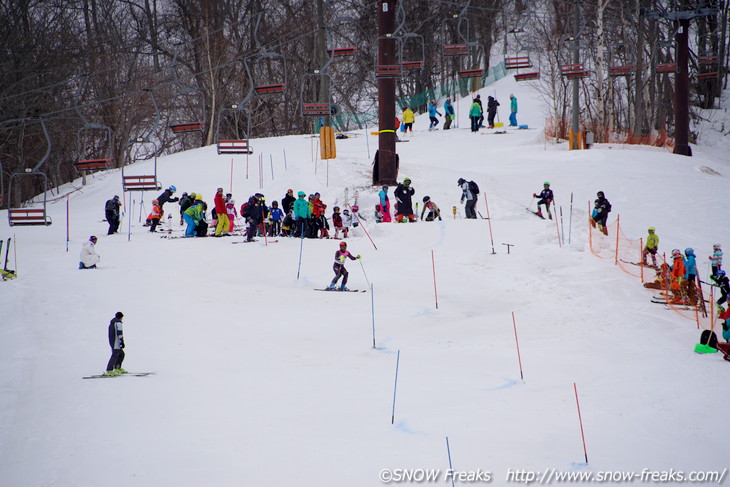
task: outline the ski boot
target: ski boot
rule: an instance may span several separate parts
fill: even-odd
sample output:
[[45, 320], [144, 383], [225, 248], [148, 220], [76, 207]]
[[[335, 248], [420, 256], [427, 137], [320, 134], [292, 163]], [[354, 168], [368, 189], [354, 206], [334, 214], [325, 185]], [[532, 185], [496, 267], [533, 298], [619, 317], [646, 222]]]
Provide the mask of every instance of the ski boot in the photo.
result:
[[343, 284], [339, 287], [339, 291], [349, 291], [349, 289]]
[[336, 288], [335, 284], [331, 284], [325, 289], [330, 290], [336, 290]]
[[111, 377], [119, 375], [119, 373], [115, 371], [117, 370], [112, 370], [110, 371], [106, 371], [103, 375], [107, 376], [111, 376]]
[[114, 369], [113, 373], [114, 372], [118, 375], [127, 373], [127, 371], [125, 369], [121, 368], [116, 368], [118, 369]]

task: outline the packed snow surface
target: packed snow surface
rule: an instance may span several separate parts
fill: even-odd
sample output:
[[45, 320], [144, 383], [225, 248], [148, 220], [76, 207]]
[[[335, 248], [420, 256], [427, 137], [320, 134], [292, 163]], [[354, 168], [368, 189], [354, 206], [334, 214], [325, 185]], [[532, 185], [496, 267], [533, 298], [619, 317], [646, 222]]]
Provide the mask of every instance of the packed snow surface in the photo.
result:
[[[510, 91], [519, 99], [518, 121], [530, 129], [470, 133], [467, 115], [470, 100], [460, 100], [458, 128], [428, 132], [428, 116], [418, 116], [413, 134], [397, 146], [401, 164], [399, 178], [411, 177], [420, 212], [426, 194], [442, 209], [443, 222], [375, 225], [372, 216], [378, 189], [369, 184], [377, 138], [364, 129], [337, 143], [337, 160], [317, 161], [318, 139], [302, 135], [251, 141], [255, 151], [250, 157], [217, 155], [214, 145], [158, 159], [157, 172], [162, 185], [203, 194], [211, 209], [217, 186], [232, 191], [238, 206], [256, 191], [279, 201], [288, 189], [322, 193], [329, 218], [334, 205], [358, 204], [367, 222], [348, 239], [349, 249], [363, 261], [348, 261], [349, 287], [366, 293], [315, 293], [330, 282], [337, 241], [285, 238], [233, 246], [242, 237], [164, 239], [141, 225], [157, 192], [123, 194], [120, 170], [111, 170], [62, 187], [61, 197], [49, 203], [52, 227], [8, 227], [5, 211], [0, 212], [0, 238], [15, 237], [9, 263], [19, 278], [0, 284], [3, 316], [0, 331], [0, 484], [4, 487], [57, 486], [380, 486], [395, 469], [441, 469], [441, 485], [450, 460], [458, 472], [490, 472], [492, 485], [507, 485], [514, 470], [570, 472], [721, 471], [728, 466], [726, 419], [730, 365], [718, 355], [696, 355], [697, 325], [651, 300], [640, 281], [589, 252], [587, 212], [598, 190], [604, 191], [626, 235], [637, 240], [653, 225], [660, 238], [660, 252], [694, 247], [704, 280], [713, 243], [730, 247], [727, 213], [730, 166], [726, 142], [717, 137], [714, 147], [693, 146], [694, 157], [677, 156], [661, 148], [601, 145], [575, 152], [542, 137], [543, 109], [531, 87], [505, 79], [480, 92], [500, 99], [500, 121], [507, 122]], [[124, 313], [127, 371], [155, 371], [155, 375], [82, 381], [82, 376], [103, 373], [108, 357], [107, 326], [117, 310]], [[541, 220], [526, 211], [546, 180], [551, 183], [560, 214], [557, 221]], [[482, 192], [476, 209], [487, 219], [465, 220], [457, 178], [477, 181]], [[126, 199], [120, 234], [107, 236], [103, 203], [117, 193]], [[77, 270], [80, 247], [92, 234], [98, 236], [99, 270]], [[174, 235], [182, 235], [177, 203], [167, 203]], [[151, 174], [152, 161], [128, 166], [127, 174]], [[588, 458], [586, 465], [574, 391], [578, 392]], [[524, 381], [520, 375], [512, 313], [515, 317]], [[392, 424], [397, 352], [401, 351]], [[611, 248], [611, 234], [594, 244]]]

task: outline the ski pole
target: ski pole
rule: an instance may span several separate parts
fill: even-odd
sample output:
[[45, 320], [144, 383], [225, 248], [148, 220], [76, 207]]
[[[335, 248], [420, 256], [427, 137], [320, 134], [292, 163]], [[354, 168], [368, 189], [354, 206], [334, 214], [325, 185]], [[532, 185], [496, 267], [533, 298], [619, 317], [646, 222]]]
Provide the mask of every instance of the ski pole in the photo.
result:
[[530, 204], [529, 203], [528, 210], [532, 211], [531, 210], [531, 209], [536, 197], [534, 195], [533, 197]]
[[301, 264], [302, 258], [303, 244], [304, 238], [303, 231], [301, 232], [300, 245], [300, 250], [298, 267], [297, 276], [297, 280], [299, 279], [300, 275]]
[[374, 286], [370, 283], [371, 305], [372, 327], [373, 348], [375, 349], [376, 348], [375, 325], [375, 321], [374, 298]]
[[561, 231], [561, 236], [563, 244], [565, 243], [564, 234], [564, 222], [563, 218], [562, 205], [560, 208], [560, 213]]
[[351, 206], [347, 205], [350, 209], [350, 210], [357, 220], [360, 226], [366, 234], [369, 239], [376, 250], [378, 250], [373, 240], [362, 223], [357, 213], [353, 211]]
[[361, 258], [358, 258], [359, 261], [368, 286], [369, 287], [371, 287], [371, 285], [364, 268], [364, 266]]

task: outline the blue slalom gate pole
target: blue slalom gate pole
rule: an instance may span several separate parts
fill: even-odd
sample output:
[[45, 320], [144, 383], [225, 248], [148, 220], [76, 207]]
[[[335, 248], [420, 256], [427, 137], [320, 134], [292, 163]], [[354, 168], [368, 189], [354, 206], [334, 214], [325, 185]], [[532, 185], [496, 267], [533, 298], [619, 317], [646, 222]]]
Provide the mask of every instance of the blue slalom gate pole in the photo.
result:
[[396, 369], [395, 376], [394, 393], [392, 409], [392, 413], [391, 424], [394, 424], [395, 405], [396, 401], [397, 384], [399, 363], [400, 350], [398, 350], [397, 355]]
[[377, 348], [376, 347], [375, 326], [375, 322], [374, 299], [374, 291], [373, 284], [370, 284], [371, 298], [371, 307], [372, 325], [372, 329], [373, 349]]
[[298, 267], [297, 276], [297, 280], [299, 279], [300, 275], [301, 263], [302, 259], [303, 243], [304, 239], [303, 236], [303, 232], [302, 235], [300, 239], [300, 250]]
[[452, 460], [451, 458], [449, 441], [448, 436], [446, 436], [446, 440], [447, 452], [449, 464], [449, 470], [451, 474], [450, 476], [451, 478], [452, 487], [454, 487], [454, 480]]
[[273, 156], [274, 155], [270, 154], [270, 165], [271, 169], [272, 181], [275, 179], [274, 176], [273, 160]]

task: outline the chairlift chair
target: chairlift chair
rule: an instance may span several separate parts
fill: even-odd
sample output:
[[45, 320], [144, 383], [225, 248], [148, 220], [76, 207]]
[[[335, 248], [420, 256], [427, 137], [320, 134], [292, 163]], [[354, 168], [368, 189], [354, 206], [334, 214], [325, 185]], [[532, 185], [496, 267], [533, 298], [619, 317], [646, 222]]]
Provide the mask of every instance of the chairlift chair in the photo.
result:
[[378, 37], [378, 46], [381, 41], [392, 41], [396, 42], [395, 57], [391, 64], [379, 64], [376, 59], [375, 74], [376, 78], [381, 79], [394, 79], [401, 78], [403, 75], [402, 55], [401, 44], [401, 38], [393, 35], [387, 35]]
[[[40, 122], [47, 144], [46, 151], [39, 162], [32, 169], [28, 168], [21, 172], [13, 172], [10, 177], [8, 189], [8, 221], [10, 226], [36, 226], [40, 225], [47, 226], [52, 224], [52, 220], [47, 214], [47, 202], [48, 180], [47, 175], [39, 170], [48, 158], [51, 152], [51, 140], [43, 119], [41, 116]], [[16, 199], [20, 199], [22, 204], [22, 198], [14, 198], [14, 183], [19, 179], [28, 177], [42, 178], [43, 182], [43, 196], [42, 207], [10, 207]]]
[[[478, 78], [482, 77], [484, 73], [484, 69], [479, 67], [464, 67], [456, 72], [460, 78]], [[484, 52], [484, 48], [480, 44], [476, 43], [468, 43], [469, 51], [469, 56], [478, 59], [480, 58], [479, 54]], [[465, 61], [461, 61], [467, 66], [469, 61], [466, 57]]]
[[[305, 117], [319, 117], [332, 115], [333, 106], [330, 94], [329, 88], [331, 84], [331, 78], [329, 74], [318, 71], [314, 73], [305, 74], [303, 77], [300, 96], [301, 114]], [[326, 100], [323, 101], [318, 94], [325, 93]]]
[[624, 76], [628, 76], [632, 75], [635, 70], [635, 65], [617, 65], [615, 66], [609, 66], [609, 75], [615, 77]]
[[676, 63], [661, 63], [656, 65], [656, 72], [658, 73], [673, 74], [676, 72]]
[[[78, 159], [72, 163], [78, 172], [91, 172], [108, 169], [112, 167], [112, 161], [111, 152], [113, 148], [113, 132], [111, 128], [102, 124], [92, 123], [84, 126], [77, 131]], [[88, 157], [88, 149], [85, 145], [84, 134], [92, 131], [101, 131], [105, 133], [106, 153], [103, 157]], [[99, 155], [98, 153], [93, 155]]]
[[[170, 71], [176, 91], [172, 101], [172, 112], [173, 120], [168, 127], [176, 134], [181, 134], [193, 132], [203, 132], [205, 128], [205, 98], [202, 92], [194, 88], [189, 87], [183, 84], [177, 72], [177, 65], [176, 60], [180, 50], [176, 51], [172, 62], [170, 66]], [[187, 113], [183, 116], [183, 110], [189, 110], [192, 108], [195, 114], [200, 114], [200, 119], [196, 120]], [[200, 107], [194, 107], [194, 104], [189, 103], [193, 99], [197, 99]]]
[[263, 71], [263, 64], [267, 64], [269, 68], [269, 73], [276, 73], [274, 76], [262, 83], [255, 83], [254, 90], [258, 95], [275, 94], [283, 93], [286, 91], [287, 77], [287, 71], [286, 58], [280, 54], [272, 52], [264, 52], [258, 56], [255, 62], [255, 74], [261, 79], [260, 73]]
[[401, 41], [400, 43], [401, 55], [400, 55], [402, 70], [419, 70], [424, 67], [426, 54], [425, 53], [425, 42], [422, 35], [414, 33], [405, 33], [400, 35]]
[[153, 125], [147, 133], [128, 142], [125, 149], [132, 149], [133, 147], [152, 146], [154, 162], [153, 170], [153, 174], [131, 175], [126, 173], [125, 169], [126, 165], [122, 165], [122, 179], [123, 191], [142, 191], [157, 190], [161, 189], [161, 185], [157, 179], [157, 158], [158, 146], [151, 138], [158, 128], [160, 120], [160, 112], [152, 89], [146, 89], [154, 108], [155, 114]]
[[[217, 154], [253, 154], [253, 149], [250, 144], [251, 120], [252, 116], [250, 110], [240, 105], [235, 105], [230, 108], [222, 108], [219, 113], [216, 130]], [[232, 135], [221, 139], [221, 126], [225, 120], [233, 120], [234, 130], [229, 130], [226, 134]], [[236, 123], [243, 117], [245, 124]]]
[[590, 74], [589, 71], [584, 68], [583, 64], [567, 64], [561, 66], [561, 75], [569, 79], [574, 79], [585, 78]]
[[509, 70], [514, 69], [521, 69], [533, 67], [532, 66], [529, 56], [525, 56], [505, 57], [504, 60], [505, 65], [505, 69]]

